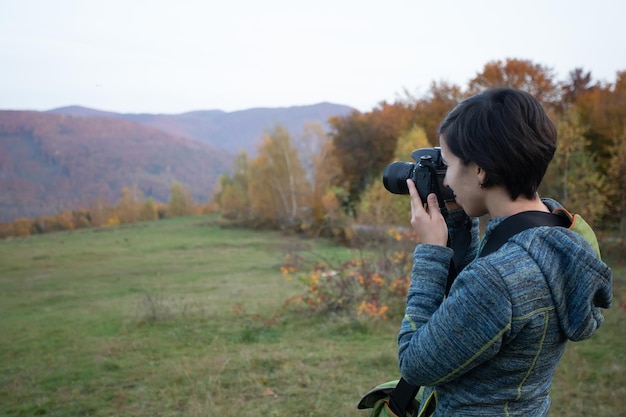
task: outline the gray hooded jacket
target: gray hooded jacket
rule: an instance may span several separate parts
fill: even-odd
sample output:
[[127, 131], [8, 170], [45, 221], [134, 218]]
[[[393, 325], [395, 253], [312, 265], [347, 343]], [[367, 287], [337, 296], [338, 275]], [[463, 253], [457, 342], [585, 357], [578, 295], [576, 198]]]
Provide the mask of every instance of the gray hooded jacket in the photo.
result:
[[[411, 284], [407, 297], [406, 314], [399, 333], [399, 363], [401, 374], [409, 383], [426, 387], [422, 409], [431, 401], [437, 400], [435, 416], [546, 416], [550, 405], [549, 390], [554, 372], [563, 354], [567, 340], [578, 341], [591, 337], [602, 323], [601, 308], [609, 308], [612, 297], [612, 275], [608, 266], [598, 258], [592, 247], [580, 234], [561, 227], [544, 226], [526, 230], [512, 237], [494, 253], [471, 261], [457, 276], [448, 296], [444, 297], [448, 268], [452, 254], [452, 249], [433, 245], [418, 245], [415, 250]], [[476, 226], [473, 240], [468, 256], [473, 258], [479, 250]], [[499, 217], [488, 224], [485, 238], [503, 219]], [[553, 200], [545, 199], [544, 203], [552, 210], [562, 207]]]

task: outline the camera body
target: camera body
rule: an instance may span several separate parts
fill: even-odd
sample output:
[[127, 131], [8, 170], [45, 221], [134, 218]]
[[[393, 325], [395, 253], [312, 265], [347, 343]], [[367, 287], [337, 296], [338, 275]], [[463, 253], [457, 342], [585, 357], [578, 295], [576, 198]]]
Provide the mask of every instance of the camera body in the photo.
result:
[[418, 149], [412, 152], [411, 157], [416, 161], [415, 163], [405, 162], [393, 162], [386, 167], [383, 173], [383, 184], [386, 189], [392, 193], [409, 195], [409, 191], [406, 182], [407, 179], [412, 179], [416, 186], [422, 202], [426, 204], [427, 196], [431, 193], [436, 193], [440, 207], [444, 207], [446, 201], [454, 201], [455, 197], [451, 190], [443, 185], [443, 181], [446, 173], [446, 167], [442, 160], [440, 147], [433, 148], [424, 148]]

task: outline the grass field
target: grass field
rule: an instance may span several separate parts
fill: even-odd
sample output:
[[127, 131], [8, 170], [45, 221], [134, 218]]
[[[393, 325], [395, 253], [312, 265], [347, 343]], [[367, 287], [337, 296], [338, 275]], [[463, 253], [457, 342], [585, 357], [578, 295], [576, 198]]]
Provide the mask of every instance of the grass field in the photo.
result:
[[[303, 316], [281, 311], [286, 298], [304, 292], [298, 281], [286, 281], [279, 272], [286, 251], [297, 252], [303, 257], [348, 258], [351, 252], [321, 240], [304, 240], [275, 233], [220, 228], [201, 218], [184, 218], [105, 229], [90, 229], [0, 241], [0, 416], [366, 416], [355, 408], [361, 395], [379, 382], [397, 378], [396, 345], [397, 320]], [[626, 269], [615, 268], [615, 307], [606, 312], [606, 323], [595, 339], [570, 345], [554, 381], [552, 416], [623, 416], [626, 409], [626, 312], [617, 306], [626, 293]]]

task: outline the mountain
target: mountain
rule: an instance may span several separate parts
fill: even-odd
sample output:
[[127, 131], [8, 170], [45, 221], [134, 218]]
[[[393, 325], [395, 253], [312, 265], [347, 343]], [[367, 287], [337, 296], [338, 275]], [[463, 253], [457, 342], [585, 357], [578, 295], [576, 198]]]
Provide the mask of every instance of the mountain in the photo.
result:
[[220, 174], [230, 171], [234, 156], [226, 151], [185, 137], [175, 135], [131, 121], [105, 117], [84, 117], [25, 111], [0, 111], [0, 222], [7, 222], [19, 217], [35, 217], [88, 206], [96, 199], [102, 198], [109, 203], [115, 203], [120, 197], [122, 188], [137, 185], [146, 196], [167, 203], [173, 181], [177, 181], [188, 187], [196, 201], [208, 201]]
[[277, 108], [256, 108], [232, 112], [226, 112], [219, 110], [194, 111], [181, 114], [126, 114], [107, 112], [76, 106], [59, 108], [48, 111], [51, 113], [78, 116], [116, 118], [135, 122], [161, 130], [177, 136], [187, 137], [233, 153], [243, 149], [251, 155], [256, 154], [256, 146], [262, 137], [263, 133], [274, 128], [278, 124], [282, 125], [295, 137], [299, 136], [308, 122], [319, 122], [328, 131], [328, 118], [335, 116], [344, 116], [350, 114], [354, 109], [348, 106], [324, 102], [312, 105]]
[[122, 188], [137, 185], [144, 195], [160, 202], [167, 202], [173, 181], [177, 181], [187, 186], [198, 203], [209, 201], [220, 174], [230, 172], [236, 152], [243, 149], [253, 156], [256, 152], [256, 145], [264, 133], [279, 123], [297, 137], [308, 122], [318, 122], [326, 127], [329, 117], [346, 115], [355, 110], [349, 107], [326, 102], [313, 105], [282, 108], [261, 108], [230, 112], [216, 110], [196, 111], [176, 115], [160, 114], [126, 114], [102, 111], [79, 106], [64, 107], [45, 112], [8, 110], [0, 112], [0, 222], [7, 222], [19, 217], [33, 218], [43, 215], [52, 215], [66, 210], [88, 207], [96, 199], [102, 199], [113, 205], [120, 197]]

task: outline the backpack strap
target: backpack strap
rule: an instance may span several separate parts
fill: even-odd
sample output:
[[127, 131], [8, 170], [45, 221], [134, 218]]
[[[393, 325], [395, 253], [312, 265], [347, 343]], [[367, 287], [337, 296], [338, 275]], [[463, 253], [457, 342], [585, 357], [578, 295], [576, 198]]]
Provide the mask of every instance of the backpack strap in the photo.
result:
[[419, 390], [420, 386], [418, 385], [412, 385], [402, 378], [401, 378], [396, 386], [390, 395], [389, 406], [392, 411], [398, 416], [405, 417], [407, 410], [411, 409], [415, 397]]
[[482, 257], [491, 254], [501, 247], [509, 238], [527, 229], [542, 226], [559, 226], [569, 228], [572, 222], [568, 216], [539, 211], [526, 211], [511, 216], [502, 221], [499, 225], [494, 228], [488, 237], [478, 257]]
[[598, 259], [602, 259], [601, 255], [598, 241], [594, 231], [588, 223], [578, 214], [572, 214], [564, 208], [559, 208], [555, 210], [554, 209], [553, 213], [566, 217], [570, 220], [571, 224], [569, 227], [569, 229], [577, 233], [583, 237], [591, 246], [596, 254]]

